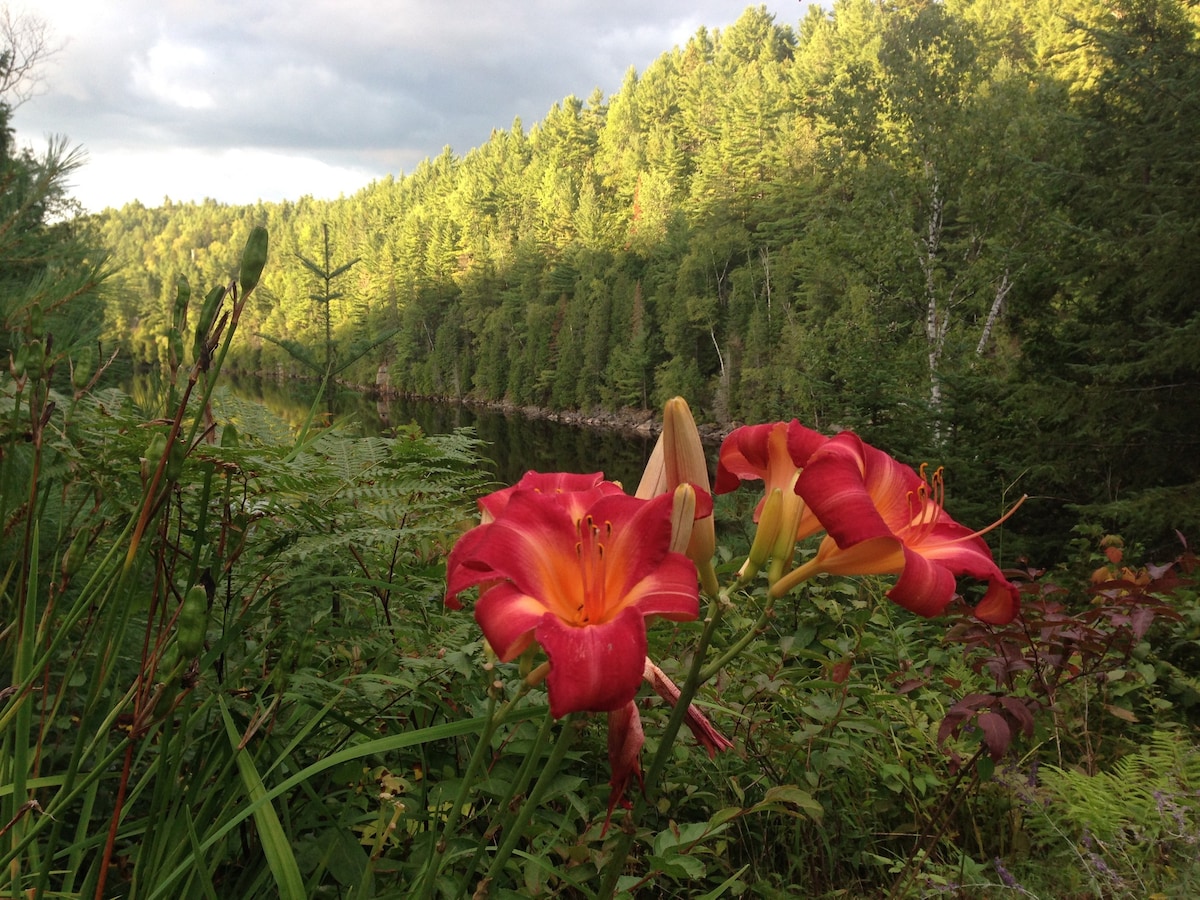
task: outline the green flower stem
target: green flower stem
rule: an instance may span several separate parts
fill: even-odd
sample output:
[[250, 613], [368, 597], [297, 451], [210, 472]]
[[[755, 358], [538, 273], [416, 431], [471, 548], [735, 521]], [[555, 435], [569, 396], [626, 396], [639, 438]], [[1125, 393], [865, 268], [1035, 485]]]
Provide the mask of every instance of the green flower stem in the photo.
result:
[[647, 793], [649, 801], [653, 802], [657, 796], [661, 773], [670, 755], [671, 747], [685, 718], [689, 706], [700, 686], [707, 678], [702, 671], [702, 662], [716, 628], [729, 602], [725, 595], [710, 603], [707, 617], [686, 678], [681, 688], [680, 696], [673, 709], [660, 738], [660, 743], [643, 780], [648, 786]]
[[[228, 353], [244, 307], [255, 285], [239, 291], [236, 284], [231, 284], [226, 294], [232, 298], [232, 307], [215, 357], [211, 359], [205, 375], [199, 407], [200, 411], [192, 422], [185, 447], [192, 448], [199, 428], [204, 421], [204, 412], [208, 407], [217, 382], [217, 378]], [[194, 386], [201, 372], [199, 362], [194, 365], [190, 375], [190, 387]]]
[[490, 750], [491, 739], [508, 715], [533, 686], [526, 680], [511, 699], [497, 709], [495, 695], [489, 695], [487, 724], [481, 734], [463, 777], [457, 794], [449, 811], [440, 836], [434, 847], [434, 851], [424, 870], [419, 897], [425, 900], [433, 896], [437, 880], [441, 873], [449, 840], [453, 835], [481, 767]]
[[771, 617], [775, 598], [768, 595], [762, 611], [755, 625], [734, 642], [727, 650], [701, 670], [698, 683], [703, 683], [714, 676], [726, 665], [744, 651], [747, 646], [761, 634]]
[[484, 877], [484, 887], [486, 893], [486, 887], [501, 870], [515, 849], [536, 808], [541, 805], [542, 799], [557, 774], [575, 733], [572, 721], [573, 715], [567, 715], [562, 720], [560, 734], [549, 757], [546, 762], [541, 773], [513, 821], [508, 826], [504, 834], [503, 840]]
[[[541, 750], [547, 739], [553, 719], [548, 707], [534, 742], [501, 802], [496, 807], [497, 813], [489, 829], [492, 833], [508, 834], [513, 825], [513, 819], [516, 814], [511, 808], [513, 799], [525, 790], [541, 757]], [[478, 845], [457, 892], [456, 896], [467, 896], [470, 882], [487, 847], [487, 841], [481, 841]]]
[[[636, 821], [657, 800], [662, 772], [671, 754], [671, 750], [688, 708], [702, 681], [702, 661], [717, 626], [729, 602], [728, 591], [722, 591], [721, 595], [710, 603], [704, 627], [694, 653], [693, 660], [677, 701], [660, 738], [659, 745], [643, 780], [646, 789], [636, 798], [632, 815]], [[615, 896], [616, 886], [636, 835], [635, 828], [623, 831], [614, 846], [612, 856], [602, 870], [602, 879], [597, 895], [600, 899]]]
[[443, 866], [448, 842], [458, 824], [462, 807], [465, 803], [474, 780], [490, 745], [491, 739], [499, 725], [502, 718], [501, 714], [507, 710], [508, 703], [497, 713], [495, 696], [489, 695], [487, 713], [488, 717], [487, 724], [481, 733], [463, 776], [458, 792], [449, 811], [440, 836], [434, 847], [434, 851], [425, 868], [420, 897], [425, 900], [433, 895], [437, 879]]

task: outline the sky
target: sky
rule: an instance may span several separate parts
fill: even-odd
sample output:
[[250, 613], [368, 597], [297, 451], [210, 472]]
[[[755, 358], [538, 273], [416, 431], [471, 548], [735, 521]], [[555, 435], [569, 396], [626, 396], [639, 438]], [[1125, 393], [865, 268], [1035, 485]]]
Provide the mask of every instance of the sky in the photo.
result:
[[[90, 212], [138, 200], [147, 206], [211, 199], [230, 204], [345, 196], [389, 175], [399, 177], [449, 145], [459, 157], [487, 141], [493, 129], [509, 129], [518, 116], [526, 128], [543, 119], [554, 103], [572, 94], [585, 100], [597, 86], [608, 97], [618, 90], [629, 67], [641, 72], [659, 55], [685, 43], [700, 27], [725, 28], [756, 0], [268, 0], [39, 0], [25, 8], [20, 0], [3, 0], [14, 17], [24, 12], [45, 22], [53, 54], [42, 63], [37, 93], [16, 108], [12, 119], [18, 145], [43, 154], [52, 135], [83, 149], [86, 162], [70, 176], [69, 192]], [[808, 0], [765, 0], [778, 24], [797, 26]]]

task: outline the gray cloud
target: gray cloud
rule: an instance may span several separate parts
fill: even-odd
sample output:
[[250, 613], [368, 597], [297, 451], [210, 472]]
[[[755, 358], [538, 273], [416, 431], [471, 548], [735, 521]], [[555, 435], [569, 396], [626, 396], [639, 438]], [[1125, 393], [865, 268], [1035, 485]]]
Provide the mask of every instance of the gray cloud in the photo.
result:
[[[700, 27], [719, 28], [732, 24], [748, 5], [738, 0], [527, 0], [309, 0], [304, 3], [269, 0], [53, 0], [39, 12], [65, 47], [46, 67], [46, 91], [18, 109], [14, 120], [23, 144], [49, 133], [64, 134], [87, 149], [96, 169], [114, 172], [120, 162], [109, 154], [133, 154], [148, 168], [155, 153], [184, 148], [213, 155], [232, 150], [299, 158], [345, 172], [347, 184], [407, 171], [448, 144], [460, 155], [486, 141], [494, 128], [507, 129], [517, 116], [529, 127], [567, 94], [586, 98], [597, 86], [607, 95], [617, 90], [629, 66], [642, 70], [661, 53], [684, 41]], [[772, 0], [765, 5], [781, 24], [796, 24], [804, 10], [797, 0]], [[121, 190], [148, 203], [161, 199], [133, 182], [106, 186], [105, 203], [119, 203]], [[171, 197], [194, 200], [187, 179], [199, 180], [197, 173], [180, 173]], [[87, 198], [90, 174], [86, 168], [75, 178], [81, 200], [93, 207], [102, 201]], [[220, 195], [221, 183], [202, 194], [231, 202], [247, 202], [227, 181], [229, 197]], [[286, 196], [321, 195], [322, 185], [298, 185]]]

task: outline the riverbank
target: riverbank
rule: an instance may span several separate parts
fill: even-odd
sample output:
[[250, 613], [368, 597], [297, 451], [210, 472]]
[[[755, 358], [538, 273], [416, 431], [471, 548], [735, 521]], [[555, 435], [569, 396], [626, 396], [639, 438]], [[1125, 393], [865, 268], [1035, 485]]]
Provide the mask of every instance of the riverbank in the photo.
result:
[[[535, 406], [524, 406], [502, 401], [483, 401], [467, 398], [428, 397], [393, 391], [384, 391], [375, 388], [363, 390], [382, 400], [399, 399], [459, 405], [472, 410], [483, 410], [504, 415], [518, 415], [531, 420], [548, 421], [573, 427], [593, 429], [648, 438], [657, 437], [662, 428], [661, 411], [628, 407], [617, 410], [594, 409], [590, 411], [570, 410], [556, 410]], [[731, 429], [710, 425], [698, 424], [701, 440], [707, 444], [718, 445]]]
[[[477, 398], [436, 396], [395, 390], [388, 384], [386, 369], [382, 368], [376, 384], [359, 384], [339, 380], [339, 388], [354, 391], [375, 402], [405, 401], [453, 406], [507, 416], [518, 416], [533, 421], [541, 421], [641, 438], [656, 438], [662, 429], [661, 410], [625, 407], [614, 411], [600, 408], [589, 410], [558, 410], [532, 405], [521, 405], [506, 401], [485, 401]], [[706, 445], [719, 445], [733, 428], [707, 423], [697, 423], [701, 438]], [[312, 378], [268, 372], [230, 372], [236, 377], [248, 377], [277, 382], [297, 381], [316, 383]]]

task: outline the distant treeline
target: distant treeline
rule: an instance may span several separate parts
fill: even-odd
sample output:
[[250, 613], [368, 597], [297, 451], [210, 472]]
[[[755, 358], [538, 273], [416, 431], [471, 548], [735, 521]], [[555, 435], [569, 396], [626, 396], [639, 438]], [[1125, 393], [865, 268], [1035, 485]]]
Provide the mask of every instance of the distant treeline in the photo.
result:
[[355, 383], [373, 383], [382, 363], [396, 391], [555, 408], [651, 407], [682, 393], [702, 417], [723, 422], [797, 417], [818, 429], [854, 428], [903, 459], [943, 462], [959, 513], [986, 521], [1025, 492], [1032, 496], [1009, 529], [1037, 557], [1061, 545], [1079, 521], [1123, 529], [1135, 540], [1169, 542], [1175, 529], [1200, 538], [1200, 7], [1182, 0], [957, 0], [895, 3], [843, 0], [828, 10], [813, 6], [794, 28], [753, 7], [726, 31], [702, 30], [639, 73], [630, 70], [615, 96], [567, 97], [527, 130], [519, 120], [461, 158], [448, 149], [409, 174], [374, 183], [349, 198], [234, 207], [217, 204], [132, 205], [97, 216], [98, 238], [124, 267], [107, 307], [108, 333], [143, 361], [162, 360], [178, 275], [202, 285], [225, 276], [252, 224], [267, 225], [273, 256], [240, 330], [233, 363], [243, 371], [298, 373], [288, 346], [320, 355], [325, 329], [312, 295], [321, 289], [298, 256], [317, 257], [328, 224], [334, 265], [359, 260], [340, 278], [331, 308], [336, 345], [347, 350], [394, 329], [395, 338], [345, 373]]

